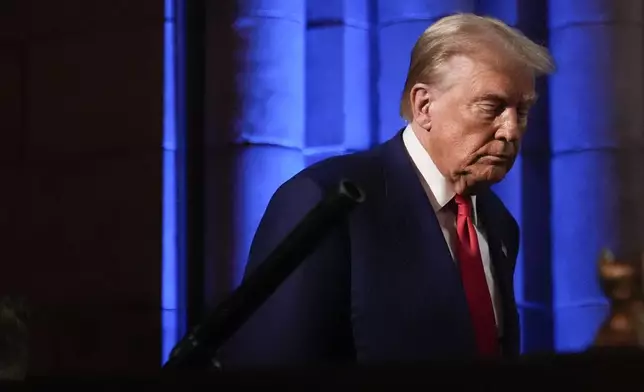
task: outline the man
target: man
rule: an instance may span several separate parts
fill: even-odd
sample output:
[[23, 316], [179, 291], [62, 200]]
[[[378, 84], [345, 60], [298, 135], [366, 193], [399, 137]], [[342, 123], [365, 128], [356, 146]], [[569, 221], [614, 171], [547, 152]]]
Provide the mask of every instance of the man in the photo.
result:
[[368, 198], [317, 249], [251, 319], [220, 353], [224, 366], [301, 366], [336, 362], [396, 362], [448, 358], [515, 356], [519, 354], [519, 322], [513, 290], [513, 277], [519, 245], [519, 229], [515, 220], [489, 186], [503, 179], [512, 166], [526, 128], [528, 112], [535, 100], [535, 77], [552, 72], [553, 64], [548, 51], [498, 20], [467, 14], [457, 14], [441, 19], [424, 32], [415, 45], [401, 103], [401, 113], [409, 125], [389, 141], [366, 152], [332, 158], [304, 170], [281, 186], [271, 200], [252, 243], [247, 272], [251, 272], [320, 199], [344, 177], [361, 185]]

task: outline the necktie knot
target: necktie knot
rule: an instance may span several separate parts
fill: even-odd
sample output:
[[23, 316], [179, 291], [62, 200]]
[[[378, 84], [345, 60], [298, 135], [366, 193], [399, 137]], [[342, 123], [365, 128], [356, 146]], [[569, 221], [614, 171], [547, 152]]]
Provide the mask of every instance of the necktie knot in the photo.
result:
[[457, 208], [457, 214], [462, 216], [471, 217], [472, 207], [472, 202], [470, 197], [466, 197], [462, 195], [457, 194], [454, 198]]

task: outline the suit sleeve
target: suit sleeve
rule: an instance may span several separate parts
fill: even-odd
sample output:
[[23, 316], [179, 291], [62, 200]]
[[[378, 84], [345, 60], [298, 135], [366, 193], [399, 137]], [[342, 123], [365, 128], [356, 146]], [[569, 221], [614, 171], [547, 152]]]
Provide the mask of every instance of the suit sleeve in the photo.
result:
[[510, 249], [512, 250], [512, 254], [510, 256], [514, 262], [516, 267], [516, 260], [517, 260], [520, 248], [520, 228], [517, 222], [513, 216], [508, 212], [507, 213], [508, 217], [509, 233], [508, 235], [510, 243]]
[[[352, 344], [350, 320], [350, 257], [346, 227], [337, 227], [292, 274], [223, 348], [219, 356], [224, 368], [249, 368], [294, 367], [341, 360], [352, 356]], [[323, 193], [318, 185], [306, 177], [297, 176], [281, 186], [273, 196], [259, 225], [251, 246], [246, 272], [247, 277], [323, 197]]]

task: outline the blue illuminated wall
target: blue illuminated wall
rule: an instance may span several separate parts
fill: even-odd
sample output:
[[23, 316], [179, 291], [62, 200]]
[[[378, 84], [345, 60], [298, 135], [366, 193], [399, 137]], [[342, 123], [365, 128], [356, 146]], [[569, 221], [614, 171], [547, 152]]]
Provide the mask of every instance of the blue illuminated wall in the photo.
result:
[[644, 243], [643, 210], [644, 126], [642, 114], [642, 47], [642, 28], [643, 2], [633, 0], [609, 2], [560, 1], [552, 0], [550, 4], [549, 21], [551, 49], [558, 62], [559, 70], [550, 80], [551, 101], [552, 195], [552, 253], [555, 332], [557, 348], [564, 350], [575, 350], [587, 344], [598, 324], [606, 314], [606, 303], [596, 282], [595, 264], [601, 248], [606, 246], [617, 251], [619, 255], [637, 260], [636, 252], [642, 252]]
[[172, 348], [185, 332], [186, 323], [183, 300], [185, 287], [182, 266], [185, 262], [184, 249], [182, 245], [182, 230], [186, 227], [181, 222], [186, 218], [182, 203], [182, 197], [185, 193], [185, 185], [182, 174], [185, 170], [181, 152], [184, 137], [182, 128], [179, 124], [180, 113], [177, 99], [181, 78], [177, 78], [177, 49], [178, 35], [175, 11], [177, 0], [165, 0], [164, 45], [164, 86], [163, 95], [164, 99], [163, 140], [163, 157], [162, 168], [163, 172], [162, 217], [162, 282], [161, 313], [162, 331], [161, 354], [162, 364], [166, 361]]
[[[510, 176], [495, 188], [522, 226], [522, 249], [516, 275], [516, 294], [522, 321], [524, 351], [584, 349], [590, 342], [607, 308], [596, 281], [595, 265], [600, 248], [607, 245], [619, 252], [629, 252], [642, 242], [642, 180], [636, 180], [636, 170], [643, 167], [642, 81], [641, 4], [640, 0], [600, 1], [572, 0], [535, 1], [523, 0], [239, 0], [234, 26], [240, 41], [235, 58], [239, 61], [236, 76], [227, 75], [238, 95], [222, 99], [222, 77], [216, 75], [221, 53], [216, 43], [215, 26], [210, 26], [207, 67], [211, 75], [206, 82], [208, 180], [211, 184], [207, 228], [209, 275], [205, 277], [210, 295], [221, 297], [240, 282], [252, 237], [272, 193], [284, 181], [309, 164], [329, 156], [363, 149], [392, 137], [403, 124], [398, 114], [398, 104], [408, 65], [410, 49], [417, 38], [434, 20], [452, 12], [463, 11], [495, 16], [520, 29], [535, 40], [550, 46], [560, 69], [555, 76], [538, 84], [541, 98], [533, 114], [521, 156]], [[230, 125], [222, 126], [221, 104], [234, 98], [236, 105]]]

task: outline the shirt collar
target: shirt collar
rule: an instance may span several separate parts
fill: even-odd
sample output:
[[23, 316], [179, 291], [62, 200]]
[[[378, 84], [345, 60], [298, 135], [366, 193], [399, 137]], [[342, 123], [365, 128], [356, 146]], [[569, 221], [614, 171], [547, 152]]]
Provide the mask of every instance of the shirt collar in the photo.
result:
[[[403, 132], [402, 136], [404, 145], [418, 172], [421, 179], [428, 189], [431, 203], [434, 210], [436, 212], [443, 208], [452, 200], [455, 195], [454, 187], [440, 172], [430, 156], [416, 136], [411, 126], [412, 125], [408, 125]], [[477, 218], [476, 197], [474, 194], [472, 197], [474, 223], [477, 224]]]

